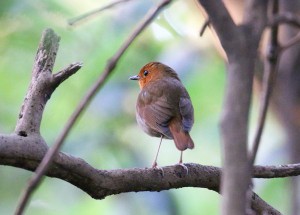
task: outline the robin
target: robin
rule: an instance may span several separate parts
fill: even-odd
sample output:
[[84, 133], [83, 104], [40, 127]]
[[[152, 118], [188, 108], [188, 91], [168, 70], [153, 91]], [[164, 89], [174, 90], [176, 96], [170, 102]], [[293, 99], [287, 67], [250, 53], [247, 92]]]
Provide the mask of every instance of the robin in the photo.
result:
[[128, 79], [133, 80], [138, 80], [139, 85], [141, 90], [138, 97], [136, 107], [136, 118], [139, 125], [145, 132], [151, 136], [160, 137], [160, 141], [156, 156], [152, 166], [153, 168], [157, 167], [157, 159], [161, 144], [163, 138], [168, 139], [173, 139], [178, 150], [181, 151], [180, 156], [179, 164], [182, 165], [182, 155], [184, 150], [194, 148], [194, 143], [189, 134], [194, 122], [194, 112], [190, 97], [187, 91], [181, 82], [176, 72], [168, 66], [158, 62], [151, 62], [142, 67], [138, 75], [133, 76]]

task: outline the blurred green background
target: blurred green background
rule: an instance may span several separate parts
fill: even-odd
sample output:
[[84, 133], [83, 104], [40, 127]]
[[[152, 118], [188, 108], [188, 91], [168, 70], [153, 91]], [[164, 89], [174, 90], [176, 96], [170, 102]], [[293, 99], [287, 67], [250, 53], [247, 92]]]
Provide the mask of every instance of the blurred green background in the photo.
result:
[[[213, 35], [210, 31], [206, 31], [204, 37], [199, 37], [199, 32], [204, 19], [194, 0], [178, 0], [165, 10], [135, 41], [122, 58], [113, 74], [76, 125], [64, 145], [62, 151], [85, 160], [97, 169], [109, 169], [143, 167], [150, 167], [160, 139], [147, 136], [137, 125], [135, 118], [135, 104], [139, 89], [137, 83], [128, 80], [129, 76], [137, 74], [142, 66], [151, 61], [161, 61], [176, 70], [190, 94], [195, 110], [195, 124], [191, 133], [196, 145], [195, 149], [184, 152], [184, 162], [190, 162], [217, 166], [221, 165], [221, 150], [218, 126], [225, 83], [226, 68], [223, 60], [215, 49]], [[13, 132], [19, 111], [29, 83], [36, 50], [43, 30], [50, 27], [60, 36], [61, 40], [54, 71], [56, 72], [75, 61], [83, 62], [83, 68], [59, 87], [54, 93], [46, 106], [42, 122], [41, 133], [49, 145], [53, 143], [79, 101], [101, 73], [107, 61], [115, 52], [150, 7], [159, 1], [131, 1], [97, 15], [73, 27], [67, 26], [67, 20], [106, 4], [111, 1], [79, 0], [49, 0], [45, 1], [33, 0], [0, 0], [0, 7], [0, 133]], [[115, 215], [138, 214], [142, 215], [155, 214], [163, 215], [170, 214], [218, 214], [220, 195], [207, 189], [187, 188], [161, 192], [152, 192], [130, 193], [110, 196], [103, 200], [95, 200], [77, 188], [61, 180], [47, 178], [35, 193], [25, 213], [32, 215], [73, 214], [104, 214]], [[20, 193], [32, 172], [10, 167], [0, 166], [0, 214], [13, 214]], [[273, 165], [284, 163], [286, 159], [282, 130], [270, 114], [257, 160], [259, 164]], [[272, 180], [257, 180], [255, 188], [261, 197], [285, 214], [289, 211], [287, 207], [289, 199], [286, 179], [274, 179]], [[176, 164], [179, 159], [179, 154], [172, 141], [164, 140], [157, 163], [162, 166]], [[257, 94], [251, 111], [250, 140], [254, 133], [257, 116]]]

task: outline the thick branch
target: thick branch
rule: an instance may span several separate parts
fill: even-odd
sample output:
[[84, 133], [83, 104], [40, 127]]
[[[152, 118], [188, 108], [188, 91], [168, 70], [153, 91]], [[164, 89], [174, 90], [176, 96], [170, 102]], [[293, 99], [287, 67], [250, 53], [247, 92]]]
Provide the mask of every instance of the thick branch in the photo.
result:
[[249, 0], [244, 14], [250, 14], [245, 17], [243, 25], [239, 26], [235, 25], [229, 13], [221, 1], [213, 0], [198, 0], [205, 10], [219, 38], [228, 58], [227, 77], [227, 82], [224, 101], [224, 105], [222, 110], [221, 131], [223, 146], [223, 166], [224, 170], [222, 176], [222, 214], [233, 215], [245, 214], [247, 205], [247, 191], [250, 180], [250, 172], [247, 158], [248, 118], [252, 92], [252, 83], [254, 71], [254, 66], [257, 55], [257, 49], [262, 32], [265, 25], [266, 3], [258, 0]]
[[258, 178], [279, 178], [284, 177], [299, 176], [300, 174], [300, 163], [296, 164], [291, 164], [276, 166], [254, 166], [253, 177]]
[[[187, 176], [179, 165], [162, 167], [165, 175], [161, 176], [161, 171], [150, 168], [119, 169], [115, 170], [99, 170], [94, 168], [83, 160], [63, 153], [59, 153], [46, 174], [47, 176], [59, 178], [72, 184], [96, 199], [102, 199], [107, 196], [127, 192], [152, 191], [159, 191], [177, 188], [188, 187], [194, 187], [205, 188], [219, 192], [221, 168], [210, 166], [205, 166], [198, 164], [184, 164], [189, 168], [189, 173]], [[34, 171], [37, 167], [48, 149], [44, 144], [39, 144], [39, 142], [43, 143], [43, 139], [36, 137], [23, 137], [16, 135], [2, 135], [0, 138], [0, 165], [7, 165], [29, 170]], [[261, 178], [287, 177], [300, 175], [300, 164], [291, 164], [277, 167], [275, 166], [256, 166], [254, 169], [254, 177]], [[253, 194], [252, 206], [255, 210], [259, 211], [267, 210], [275, 212], [277, 211]]]

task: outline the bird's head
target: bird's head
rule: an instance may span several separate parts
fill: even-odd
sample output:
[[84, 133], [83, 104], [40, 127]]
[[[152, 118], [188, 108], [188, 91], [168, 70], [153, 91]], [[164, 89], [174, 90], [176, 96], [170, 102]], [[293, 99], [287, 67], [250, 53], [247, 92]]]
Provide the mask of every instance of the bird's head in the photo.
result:
[[144, 87], [148, 84], [157, 80], [159, 80], [165, 78], [174, 78], [179, 80], [179, 79], [176, 72], [171, 68], [161, 63], [157, 62], [151, 62], [142, 67], [138, 75], [132, 76], [128, 79], [133, 80], [138, 80], [140, 88], [142, 89]]

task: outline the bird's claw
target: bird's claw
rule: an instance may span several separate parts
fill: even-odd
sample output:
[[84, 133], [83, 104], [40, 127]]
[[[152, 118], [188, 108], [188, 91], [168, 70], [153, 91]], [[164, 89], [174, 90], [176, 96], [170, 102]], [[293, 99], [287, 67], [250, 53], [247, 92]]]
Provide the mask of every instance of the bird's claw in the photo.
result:
[[152, 164], [152, 168], [157, 168], [158, 165], [156, 161]]
[[188, 167], [186, 166], [181, 162], [179, 162], [178, 165], [179, 166], [183, 168], [186, 174], [184, 175], [188, 175], [189, 174]]
[[156, 162], [154, 164], [153, 162], [152, 169], [158, 170], [162, 173], [160, 173], [162, 177], [164, 176], [164, 172], [162, 168], [158, 166]]

